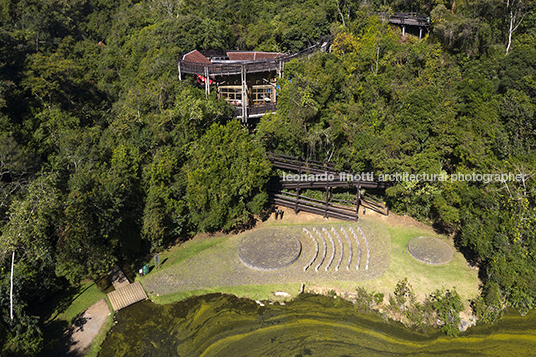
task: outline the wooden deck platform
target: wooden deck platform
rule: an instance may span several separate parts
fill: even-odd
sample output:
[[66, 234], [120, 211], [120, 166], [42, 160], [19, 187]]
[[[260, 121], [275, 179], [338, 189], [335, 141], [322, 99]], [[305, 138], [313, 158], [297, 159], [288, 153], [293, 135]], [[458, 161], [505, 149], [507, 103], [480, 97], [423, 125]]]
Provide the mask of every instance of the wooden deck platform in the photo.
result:
[[182, 59], [178, 62], [179, 78], [181, 80], [181, 74], [183, 73], [203, 75], [207, 77], [237, 75], [241, 75], [243, 68], [246, 73], [254, 73], [274, 71], [281, 71], [284, 64], [295, 58], [309, 55], [318, 49], [328, 47], [332, 40], [332, 37], [321, 38], [319, 42], [299, 52], [292, 54], [284, 54], [278, 57], [252, 61], [239, 61], [232, 63], [210, 63], [190, 62]]
[[117, 311], [147, 298], [146, 292], [138, 281], [108, 293], [108, 297], [114, 311]]

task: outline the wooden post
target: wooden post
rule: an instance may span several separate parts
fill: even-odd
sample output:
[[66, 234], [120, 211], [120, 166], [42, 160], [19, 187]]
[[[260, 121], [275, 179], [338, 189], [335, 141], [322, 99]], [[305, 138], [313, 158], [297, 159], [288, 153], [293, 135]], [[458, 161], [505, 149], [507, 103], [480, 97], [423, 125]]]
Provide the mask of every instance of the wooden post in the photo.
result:
[[178, 63], [178, 68], [179, 80], [182, 80], [181, 68], [180, 61]]
[[247, 100], [247, 82], [246, 69], [245, 65], [241, 65], [241, 69], [242, 89], [242, 123], [247, 124], [248, 117], [247, 106], [248, 105]]
[[324, 163], [324, 167], [326, 174], [326, 201], [325, 205], [324, 218], [328, 218], [328, 211], [330, 194], [329, 181], [328, 176], [329, 178], [327, 163]]
[[357, 221], [359, 213], [360, 201], [361, 200], [360, 187], [362, 186], [358, 185], [357, 188], [356, 205], [356, 221]]
[[[296, 185], [296, 195], [295, 206], [294, 210], [296, 215], [298, 212], [298, 208], [300, 189], [300, 179], [298, 179]], [[298, 174], [300, 178], [301, 176], [302, 168], [302, 164], [300, 161], [300, 167], [299, 165]]]
[[419, 39], [423, 38], [422, 37], [422, 27], [419, 27]]
[[209, 71], [208, 66], [205, 66], [205, 87], [206, 95], [207, 99], [210, 93], [210, 84]]
[[405, 25], [403, 25], [402, 28], [402, 37], [406, 36], [405, 35]]
[[283, 67], [283, 63], [282, 59], [279, 59], [279, 78], [283, 77], [282, 76]]
[[327, 215], [329, 205], [330, 191], [329, 184], [328, 186], [328, 182], [326, 179], [326, 200], [324, 214], [324, 218], [328, 218], [328, 213]]

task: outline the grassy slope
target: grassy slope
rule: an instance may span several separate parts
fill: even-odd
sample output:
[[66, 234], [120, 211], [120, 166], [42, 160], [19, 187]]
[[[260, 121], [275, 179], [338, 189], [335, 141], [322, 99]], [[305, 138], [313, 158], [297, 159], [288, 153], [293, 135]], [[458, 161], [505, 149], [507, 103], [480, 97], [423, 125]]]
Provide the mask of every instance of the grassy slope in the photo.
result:
[[73, 297], [72, 301], [65, 310], [61, 312], [57, 311], [52, 315], [52, 320], [63, 320], [70, 323], [81, 313], [98, 301], [107, 296], [102, 292], [98, 288], [95, 283], [89, 281], [87, 282], [83, 282], [80, 287], [80, 293]]
[[[89, 281], [81, 283], [79, 287], [67, 290], [62, 294], [56, 297], [49, 305], [43, 307], [44, 311], [50, 310], [44, 315], [48, 317], [45, 324], [44, 335], [45, 345], [42, 352], [38, 356], [57, 356], [56, 351], [58, 344], [62, 337], [64, 332], [76, 317], [95, 303], [106, 296], [104, 293], [99, 290], [95, 283]], [[108, 330], [103, 332], [104, 336]]]
[[[167, 250], [159, 254], [160, 263], [163, 268], [167, 268], [177, 264], [205, 250], [215, 246], [225, 240], [226, 236], [210, 237], [212, 236], [207, 236], [203, 237], [197, 237], [193, 239], [174, 246]], [[154, 268], [154, 259], [152, 259], [147, 262], [152, 272]], [[140, 280], [138, 273], [135, 280]]]
[[[348, 292], [354, 292], [357, 286], [364, 286], [367, 290], [385, 293], [386, 298], [393, 292], [397, 282], [407, 276], [420, 300], [436, 289], [455, 287], [465, 301], [476, 296], [478, 292], [478, 284], [477, 271], [468, 267], [462, 255], [456, 251], [451, 262], [442, 266], [435, 266], [424, 264], [412, 258], [407, 249], [407, 245], [412, 238], [419, 236], [431, 236], [436, 237], [446, 242], [452, 247], [452, 242], [446, 237], [438, 235], [430, 228], [413, 222], [408, 224], [400, 223], [400, 219], [376, 217], [370, 215], [361, 219], [369, 224], [385, 225], [391, 237], [391, 260], [389, 268], [380, 278], [366, 281], [345, 281], [331, 282], [315, 281], [314, 286], [305, 286], [316, 291], [327, 291], [331, 289]], [[238, 286], [212, 286], [207, 289], [184, 292], [179, 292], [161, 296], [151, 296], [156, 303], [168, 303], [180, 300], [190, 296], [216, 292], [231, 293], [240, 296], [263, 300], [274, 298], [272, 292], [280, 290], [295, 295], [299, 292], [300, 284], [282, 284]], [[233, 240], [233, 236], [224, 237], [196, 239], [185, 243], [179, 247], [175, 247], [161, 255], [161, 261], [167, 259], [159, 272], [165, 271], [188, 258], [208, 249], [214, 248], [222, 252], [230, 251], [226, 247]], [[285, 223], [270, 220], [262, 224], [263, 227], [270, 226], [296, 226], [302, 224], [323, 224], [327, 222], [320, 218], [307, 219], [306, 222], [298, 219], [291, 213], [287, 213]], [[191, 271], [195, 275], [196, 268]]]
[[[478, 277], [478, 271], [469, 267], [461, 253], [455, 251], [451, 240], [444, 236], [438, 235], [430, 227], [406, 227], [397, 224], [387, 226], [391, 236], [392, 253], [390, 267], [380, 279], [370, 281], [360, 282], [359, 285], [364, 287], [368, 290], [372, 290], [386, 294], [392, 293], [398, 281], [406, 277], [414, 289], [421, 300], [428, 294], [437, 289], [455, 287], [462, 298], [466, 301], [477, 296], [479, 284]], [[453, 248], [454, 252], [453, 259], [448, 264], [437, 266], [426, 264], [418, 261], [411, 256], [407, 249], [410, 240], [419, 236], [429, 236], [439, 238]]]

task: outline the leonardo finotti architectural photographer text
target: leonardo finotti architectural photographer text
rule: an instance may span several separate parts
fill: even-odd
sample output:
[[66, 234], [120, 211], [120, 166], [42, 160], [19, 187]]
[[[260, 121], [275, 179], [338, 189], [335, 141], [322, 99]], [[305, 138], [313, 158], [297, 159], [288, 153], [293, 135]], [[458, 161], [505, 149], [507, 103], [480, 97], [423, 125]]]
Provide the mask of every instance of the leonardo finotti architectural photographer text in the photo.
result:
[[484, 174], [472, 172], [473, 173], [458, 173], [450, 175], [446, 173], [436, 174], [432, 174], [424, 173], [416, 174], [405, 172], [388, 173], [375, 175], [374, 173], [370, 172], [358, 174], [350, 174], [343, 172], [337, 174], [326, 172], [322, 174], [289, 174], [283, 173], [283, 181], [290, 182], [338, 181], [356, 182], [363, 181], [394, 182], [430, 182], [439, 181], [443, 182], [448, 181], [453, 182], [460, 181], [489, 183], [492, 182], [520, 182], [526, 180], [527, 174], [501, 173], [494, 174], [490, 173]]

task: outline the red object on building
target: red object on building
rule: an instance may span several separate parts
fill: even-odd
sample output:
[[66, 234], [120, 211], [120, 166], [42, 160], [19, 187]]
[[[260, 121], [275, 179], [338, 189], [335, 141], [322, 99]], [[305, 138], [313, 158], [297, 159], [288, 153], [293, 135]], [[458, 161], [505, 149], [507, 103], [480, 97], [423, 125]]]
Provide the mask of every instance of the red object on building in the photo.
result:
[[246, 52], [227, 52], [229, 59], [233, 61], [251, 61], [268, 59], [272, 58], [276, 58], [281, 56], [284, 54], [279, 53], [267, 52], [250, 51]]
[[[205, 84], [206, 78], [204, 76], [198, 75], [194, 75], [194, 76], [199, 84]], [[209, 84], [216, 84], [216, 81], [209, 78]]]

